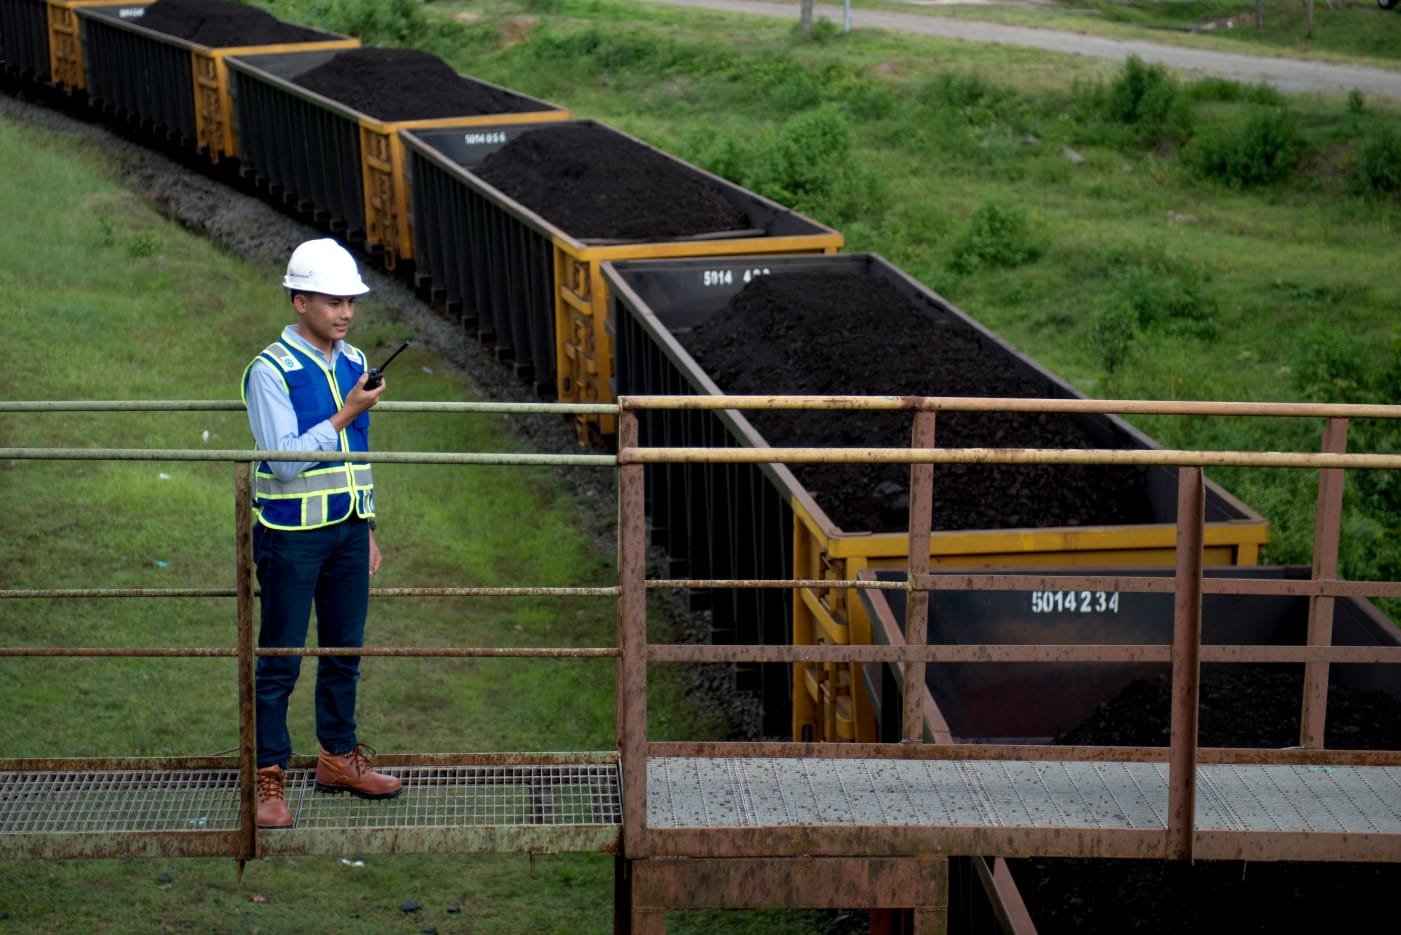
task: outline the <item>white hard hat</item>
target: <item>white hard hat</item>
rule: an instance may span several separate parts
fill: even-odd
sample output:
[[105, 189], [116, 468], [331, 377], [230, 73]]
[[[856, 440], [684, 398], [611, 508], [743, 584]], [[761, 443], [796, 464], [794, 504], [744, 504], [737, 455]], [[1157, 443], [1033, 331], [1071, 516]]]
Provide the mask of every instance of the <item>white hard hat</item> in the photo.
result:
[[362, 295], [370, 290], [360, 277], [355, 260], [349, 252], [333, 239], [326, 238], [304, 242], [295, 249], [289, 260], [283, 284], [289, 290], [343, 297]]

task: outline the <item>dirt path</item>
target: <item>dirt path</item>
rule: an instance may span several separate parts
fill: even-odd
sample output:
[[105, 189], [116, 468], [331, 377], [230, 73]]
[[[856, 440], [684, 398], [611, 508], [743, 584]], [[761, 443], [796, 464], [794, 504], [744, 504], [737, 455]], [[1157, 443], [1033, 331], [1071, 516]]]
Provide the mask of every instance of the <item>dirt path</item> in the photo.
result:
[[[1210, 51], [1132, 40], [1119, 40], [1060, 31], [945, 18], [934, 14], [852, 9], [850, 13], [852, 28], [876, 28], [957, 40], [1005, 44], [1123, 61], [1133, 54], [1148, 62], [1252, 84], [1263, 83], [1290, 93], [1346, 93], [1355, 88], [1368, 96], [1401, 99], [1401, 71], [1346, 64]], [[792, 19], [797, 19], [798, 3], [761, 0], [650, 0], [650, 2]], [[842, 5], [817, 4], [816, 15], [842, 25], [845, 15]], [[1378, 10], [1378, 15], [1398, 15]]]

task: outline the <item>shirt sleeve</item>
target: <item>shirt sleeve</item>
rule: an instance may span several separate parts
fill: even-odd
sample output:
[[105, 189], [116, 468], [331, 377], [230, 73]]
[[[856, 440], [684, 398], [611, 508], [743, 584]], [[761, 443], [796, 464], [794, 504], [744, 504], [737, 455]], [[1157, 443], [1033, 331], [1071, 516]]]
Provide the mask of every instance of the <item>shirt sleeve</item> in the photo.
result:
[[[248, 374], [247, 408], [251, 430], [258, 449], [270, 451], [339, 451], [339, 435], [326, 419], [312, 426], [304, 433], [298, 433], [298, 419], [280, 375], [266, 361], [258, 360]], [[319, 466], [319, 462], [269, 461], [268, 465], [280, 480], [287, 481], [308, 468]]]

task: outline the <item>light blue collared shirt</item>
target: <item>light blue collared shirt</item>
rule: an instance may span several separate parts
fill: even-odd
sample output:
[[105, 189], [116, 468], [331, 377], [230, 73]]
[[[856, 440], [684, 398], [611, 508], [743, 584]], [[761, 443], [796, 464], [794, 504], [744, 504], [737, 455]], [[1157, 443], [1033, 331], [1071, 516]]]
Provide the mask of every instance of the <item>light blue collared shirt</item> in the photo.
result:
[[[298, 433], [299, 422], [280, 373], [268, 362], [259, 358], [248, 373], [247, 408], [251, 428], [258, 450], [279, 451], [341, 451], [339, 435], [327, 419], [314, 425], [304, 433]], [[327, 365], [324, 352], [301, 336], [296, 325], [286, 325], [281, 337], [282, 343], [293, 344], [334, 373], [334, 367], [344, 348], [344, 340], [337, 340], [334, 345], [332, 359]], [[279, 480], [288, 481], [304, 470], [317, 466], [322, 462], [267, 461]]]

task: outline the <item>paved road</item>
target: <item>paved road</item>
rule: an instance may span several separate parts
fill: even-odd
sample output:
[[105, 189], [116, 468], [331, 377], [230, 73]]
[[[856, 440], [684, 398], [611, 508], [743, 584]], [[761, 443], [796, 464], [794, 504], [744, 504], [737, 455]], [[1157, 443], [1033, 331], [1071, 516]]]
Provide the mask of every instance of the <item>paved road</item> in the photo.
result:
[[[1132, 40], [1117, 40], [1066, 32], [944, 18], [936, 15], [853, 9], [851, 15], [852, 28], [871, 27], [958, 40], [996, 43], [1119, 60], [1135, 55], [1147, 62], [1160, 63], [1170, 67], [1236, 80], [1248, 84], [1265, 83], [1286, 92], [1346, 93], [1355, 87], [1366, 95], [1401, 99], [1401, 71], [1341, 64], [1199, 50]], [[765, 0], [649, 0], [653, 2], [794, 19], [798, 16], [798, 2], [769, 2]], [[817, 4], [817, 15], [840, 25], [845, 20], [842, 6]], [[1377, 10], [1378, 17], [1401, 14]]]

